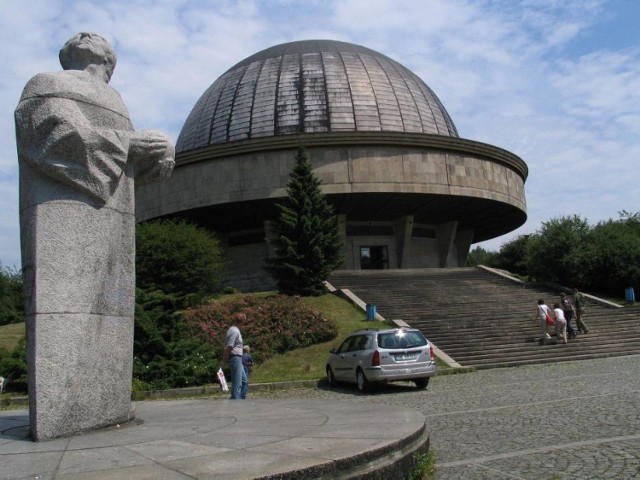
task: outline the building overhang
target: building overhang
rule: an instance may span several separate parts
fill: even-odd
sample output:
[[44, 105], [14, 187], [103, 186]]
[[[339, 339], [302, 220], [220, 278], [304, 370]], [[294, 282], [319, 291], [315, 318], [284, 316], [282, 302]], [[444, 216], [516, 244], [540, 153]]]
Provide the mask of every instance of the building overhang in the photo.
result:
[[505, 166], [515, 171], [525, 182], [528, 176], [528, 167], [520, 157], [504, 149], [488, 144], [471, 140], [432, 134], [395, 132], [332, 132], [328, 133], [313, 133], [249, 139], [214, 145], [194, 150], [176, 153], [176, 168], [190, 164], [241, 155], [279, 150], [286, 150], [301, 147], [309, 148], [345, 146], [372, 146], [422, 148], [460, 155], [467, 155], [482, 158]]

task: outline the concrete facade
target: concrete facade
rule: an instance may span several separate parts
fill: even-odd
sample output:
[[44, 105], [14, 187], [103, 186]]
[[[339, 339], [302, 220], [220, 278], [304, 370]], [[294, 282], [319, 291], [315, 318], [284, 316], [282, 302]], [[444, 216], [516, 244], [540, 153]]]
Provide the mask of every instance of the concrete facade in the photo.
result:
[[186, 122], [177, 143], [176, 169], [172, 180], [161, 185], [144, 186], [136, 190], [137, 221], [170, 216], [185, 217], [218, 233], [227, 247], [229, 284], [245, 289], [268, 287], [269, 279], [261, 268], [270, 251], [263, 239], [269, 234], [265, 223], [274, 218], [273, 203], [287, 194], [285, 188], [299, 146], [306, 148], [322, 189], [338, 215], [345, 244], [345, 269], [447, 267], [464, 265], [471, 244], [505, 234], [523, 224], [526, 219], [525, 181], [528, 173], [526, 164], [511, 152], [486, 144], [460, 138], [450, 117], [431, 89], [408, 69], [381, 54], [356, 45], [330, 41], [305, 41], [275, 46], [242, 61], [220, 77], [201, 97]]

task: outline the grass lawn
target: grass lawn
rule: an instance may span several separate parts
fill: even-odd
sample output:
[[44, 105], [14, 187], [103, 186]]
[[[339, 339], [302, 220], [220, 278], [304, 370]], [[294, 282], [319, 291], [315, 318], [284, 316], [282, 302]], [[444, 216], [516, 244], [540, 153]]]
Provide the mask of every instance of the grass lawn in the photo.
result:
[[326, 317], [333, 319], [338, 325], [339, 331], [338, 335], [334, 340], [278, 355], [253, 368], [250, 381], [254, 383], [264, 383], [281, 381], [304, 380], [313, 380], [323, 378], [325, 374], [325, 364], [330, 349], [338, 346], [347, 334], [362, 328], [382, 328], [386, 325], [379, 322], [366, 321], [364, 312], [343, 299], [331, 294], [321, 296], [305, 298], [305, 302], [324, 313]]
[[18, 343], [25, 335], [25, 323], [15, 323], [17, 324], [12, 324], [0, 326], [0, 348], [6, 349], [10, 351], [13, 350]]

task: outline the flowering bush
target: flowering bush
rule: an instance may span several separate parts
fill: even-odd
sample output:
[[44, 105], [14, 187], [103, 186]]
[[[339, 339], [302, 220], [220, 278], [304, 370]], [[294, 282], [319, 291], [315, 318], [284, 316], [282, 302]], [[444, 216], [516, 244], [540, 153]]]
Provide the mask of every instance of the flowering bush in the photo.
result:
[[226, 333], [236, 313], [242, 312], [247, 315], [248, 323], [241, 328], [244, 342], [251, 346], [254, 360], [260, 362], [275, 354], [329, 340], [337, 335], [336, 323], [327, 319], [319, 312], [309, 307], [300, 298], [281, 296], [263, 297], [243, 296], [234, 301], [214, 301], [184, 310], [187, 298], [157, 291], [137, 289], [133, 368], [134, 386], [135, 390], [161, 389], [209, 384], [214, 382], [216, 370], [222, 365], [222, 354]]
[[334, 321], [324, 317], [322, 313], [308, 306], [298, 297], [277, 295], [269, 297], [243, 296], [232, 302], [215, 301], [184, 311], [184, 317], [187, 324], [194, 327], [211, 346], [214, 351], [214, 355], [221, 358], [226, 332], [233, 322], [234, 315], [241, 312], [247, 316], [247, 321], [241, 330], [244, 342], [251, 346], [251, 352], [255, 361], [260, 362], [276, 354], [330, 340], [337, 336], [338, 328]]

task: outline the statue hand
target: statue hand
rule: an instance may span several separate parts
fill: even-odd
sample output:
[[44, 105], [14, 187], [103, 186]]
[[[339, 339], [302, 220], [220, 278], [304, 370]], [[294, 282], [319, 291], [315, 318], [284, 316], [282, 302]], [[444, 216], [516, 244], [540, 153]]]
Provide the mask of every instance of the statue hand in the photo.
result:
[[142, 161], [157, 160], [169, 157], [173, 159], [175, 150], [168, 136], [162, 132], [157, 130], [144, 130], [135, 133], [131, 139], [129, 150], [129, 158], [135, 162]]
[[175, 163], [175, 148], [168, 137], [162, 132], [155, 130], [145, 130], [140, 132], [136, 132], [131, 140], [129, 151], [129, 161], [133, 163], [135, 170], [136, 181], [140, 184], [148, 183], [154, 179], [161, 178], [167, 178], [172, 174]]

